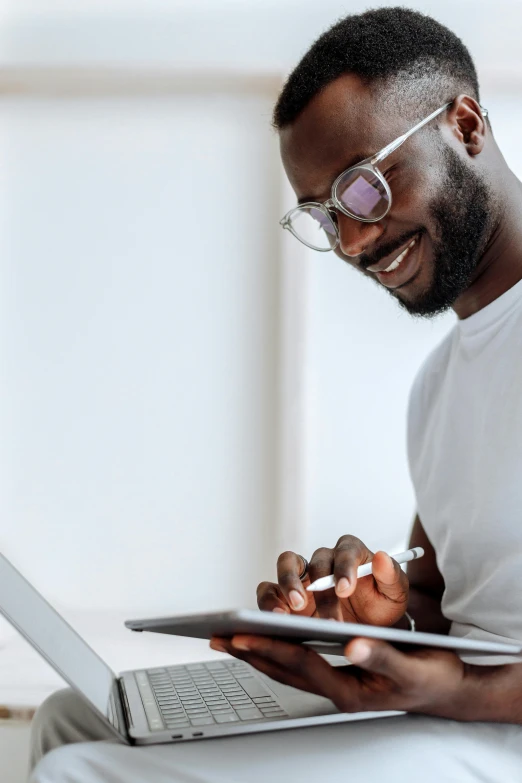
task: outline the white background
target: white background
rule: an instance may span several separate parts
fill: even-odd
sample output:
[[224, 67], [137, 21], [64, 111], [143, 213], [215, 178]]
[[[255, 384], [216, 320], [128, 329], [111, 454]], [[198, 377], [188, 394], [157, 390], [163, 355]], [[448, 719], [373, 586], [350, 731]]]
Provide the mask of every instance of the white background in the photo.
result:
[[[285, 546], [309, 553], [348, 532], [361, 536], [371, 547], [393, 549], [403, 545], [415, 510], [406, 464], [405, 417], [408, 391], [419, 364], [453, 322], [453, 316], [421, 323], [400, 312], [389, 296], [330, 256], [307, 254], [282, 235], [277, 220], [292, 201], [281, 170], [270, 115], [279, 81], [321, 31], [348, 9], [339, 2], [120, 2], [32, 3], [19, 1], [0, 7], [0, 76], [9, 87], [0, 100], [0, 547], [53, 601], [81, 608], [115, 608], [134, 614], [252, 605], [257, 581], [273, 576], [276, 554]], [[522, 15], [520, 3], [461, 2], [412, 5], [433, 14], [461, 35], [476, 59], [495, 133], [512, 167], [522, 175], [519, 149]], [[95, 90], [76, 90], [78, 68], [99, 85]], [[114, 71], [123, 76], [124, 88], [102, 86]], [[366, 7], [352, 1], [352, 13]]]

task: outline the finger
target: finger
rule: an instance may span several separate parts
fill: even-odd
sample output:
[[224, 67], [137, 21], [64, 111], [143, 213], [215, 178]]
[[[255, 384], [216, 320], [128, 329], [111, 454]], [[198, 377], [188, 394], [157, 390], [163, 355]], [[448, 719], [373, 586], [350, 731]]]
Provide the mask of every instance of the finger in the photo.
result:
[[355, 590], [357, 586], [357, 572], [358, 566], [371, 561], [373, 557], [373, 553], [366, 546], [361, 540], [354, 536], [346, 535], [339, 539], [334, 552], [334, 569], [333, 571], [336, 583], [335, 593], [340, 597], [349, 597]]
[[345, 657], [353, 664], [360, 668], [386, 677], [393, 681], [398, 688], [405, 689], [409, 687], [416, 678], [416, 661], [406, 654], [399, 651], [389, 644], [379, 640], [358, 637], [350, 642], [345, 649]]
[[300, 612], [306, 609], [308, 598], [303, 584], [300, 578], [303, 568], [303, 559], [294, 552], [288, 551], [280, 555], [277, 562], [277, 574], [279, 587], [288, 604], [294, 612]]
[[[299, 678], [297, 674], [286, 671], [268, 657], [264, 657], [251, 651], [248, 642], [253, 639], [252, 645], [257, 637], [243, 636], [234, 637], [238, 640], [239, 646], [233, 646], [231, 638], [224, 638], [212, 637], [210, 644], [211, 648], [231, 655], [252, 665], [256, 668], [274, 679], [297, 688], [307, 690], [307, 683], [301, 678]], [[317, 688], [312, 692], [320, 694]]]
[[286, 599], [278, 585], [268, 582], [261, 582], [257, 589], [257, 599], [258, 607], [264, 611], [270, 611], [289, 614], [291, 610]]
[[319, 683], [312, 683], [304, 679], [294, 672], [280, 666], [269, 658], [250, 652], [242, 651], [232, 648], [231, 654], [239, 660], [246, 662], [257, 670], [274, 680], [297, 689], [313, 693], [319, 696], [324, 696]]
[[306, 646], [273, 640], [265, 637], [242, 635], [237, 635], [232, 638], [231, 644], [233, 649], [249, 655], [253, 655], [267, 661], [284, 675], [286, 684], [301, 682], [302, 684], [293, 687], [300, 687], [328, 698], [336, 703], [342, 690], [347, 691], [347, 678], [328, 663], [314, 651]]
[[[319, 591], [314, 593], [314, 597], [316, 608], [316, 614], [323, 619], [332, 619], [342, 621], [342, 610], [337, 596], [333, 588], [327, 590]], [[325, 576], [330, 576], [333, 572], [334, 556], [334, 550], [329, 548], [323, 547], [315, 551], [309, 563], [309, 569], [310, 580], [313, 582]]]
[[398, 563], [394, 560], [386, 553], [382, 551], [377, 551], [373, 557], [372, 566], [372, 572], [378, 591], [383, 595], [395, 602], [402, 602], [406, 600], [408, 595], [408, 580], [407, 576]]
[[216, 651], [224, 653], [228, 652], [227, 644], [227, 640], [219, 637], [211, 637], [209, 644], [210, 648]]

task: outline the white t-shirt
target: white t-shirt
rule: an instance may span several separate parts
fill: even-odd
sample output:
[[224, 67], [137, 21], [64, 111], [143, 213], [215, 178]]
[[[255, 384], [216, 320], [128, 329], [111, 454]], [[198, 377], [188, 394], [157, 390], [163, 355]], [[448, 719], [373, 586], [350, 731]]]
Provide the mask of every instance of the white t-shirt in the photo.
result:
[[[458, 323], [420, 368], [411, 392], [408, 420], [408, 458], [417, 501], [418, 514], [436, 553], [438, 567], [444, 578], [446, 588], [442, 601], [443, 614], [452, 621], [450, 634], [461, 637], [495, 641], [522, 642], [522, 285], [521, 281], [476, 314]], [[505, 657], [484, 659], [483, 663], [508, 662]]]

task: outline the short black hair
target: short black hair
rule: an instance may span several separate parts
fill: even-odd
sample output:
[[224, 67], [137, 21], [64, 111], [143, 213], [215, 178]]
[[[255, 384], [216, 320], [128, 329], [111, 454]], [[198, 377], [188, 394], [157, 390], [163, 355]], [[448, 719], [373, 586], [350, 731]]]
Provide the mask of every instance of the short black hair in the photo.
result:
[[291, 73], [282, 90], [273, 112], [273, 125], [279, 130], [292, 123], [318, 92], [343, 74], [350, 73], [357, 75], [370, 86], [385, 87], [393, 80], [406, 83], [399, 87], [414, 99], [417, 108], [426, 106], [433, 110], [463, 91], [479, 101], [479, 86], [475, 67], [469, 52], [457, 35], [431, 17], [404, 7], [371, 9], [359, 15], [350, 15], [340, 20], [318, 38]]

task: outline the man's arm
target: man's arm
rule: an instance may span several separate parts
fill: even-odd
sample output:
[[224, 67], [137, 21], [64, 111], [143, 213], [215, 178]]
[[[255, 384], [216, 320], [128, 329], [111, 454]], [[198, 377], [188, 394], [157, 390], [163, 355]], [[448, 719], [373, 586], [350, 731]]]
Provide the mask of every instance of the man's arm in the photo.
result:
[[[410, 537], [409, 548], [422, 547], [425, 553], [423, 557], [408, 563], [407, 572], [410, 587], [408, 605], [408, 611], [414, 619], [418, 630], [433, 633], [447, 634], [450, 627], [450, 621], [442, 615], [441, 602], [445, 587], [443, 578], [437, 566], [434, 548], [428, 538], [418, 515], [416, 515]], [[402, 620], [399, 627], [405, 627]]]
[[319, 655], [305, 646], [278, 641], [263, 637], [237, 635], [231, 639], [212, 639], [211, 647], [246, 661], [265, 674], [280, 682], [331, 699], [341, 712], [354, 712], [380, 710], [403, 710], [463, 721], [489, 721], [503, 723], [522, 724], [522, 663], [496, 666], [465, 665], [455, 653], [446, 650], [423, 648], [403, 652], [382, 641], [360, 637], [351, 641], [345, 649], [345, 656], [355, 665], [346, 667], [332, 667]]
[[[355, 666], [346, 667], [332, 667], [311, 649], [266, 638], [239, 635], [231, 639], [212, 639], [211, 647], [246, 661], [275, 680], [331, 699], [342, 712], [355, 712], [369, 710], [403, 710], [465, 721], [489, 721], [522, 724], [522, 663], [493, 666], [466, 665], [454, 652], [419, 647], [405, 653], [382, 641], [358, 637], [346, 646], [345, 655]], [[408, 607], [420, 631], [448, 633], [450, 622], [442, 615], [441, 601], [444, 590], [444, 581], [437, 566], [434, 550], [417, 515], [412, 529], [410, 547], [423, 546], [425, 556], [408, 564], [410, 587]], [[261, 587], [260, 609], [265, 601], [272, 601], [265, 608], [284, 605], [277, 586], [263, 583]], [[338, 545], [356, 546], [351, 537], [343, 537]], [[294, 572], [298, 575], [303, 563], [295, 554]], [[396, 627], [407, 627], [401, 621]]]

